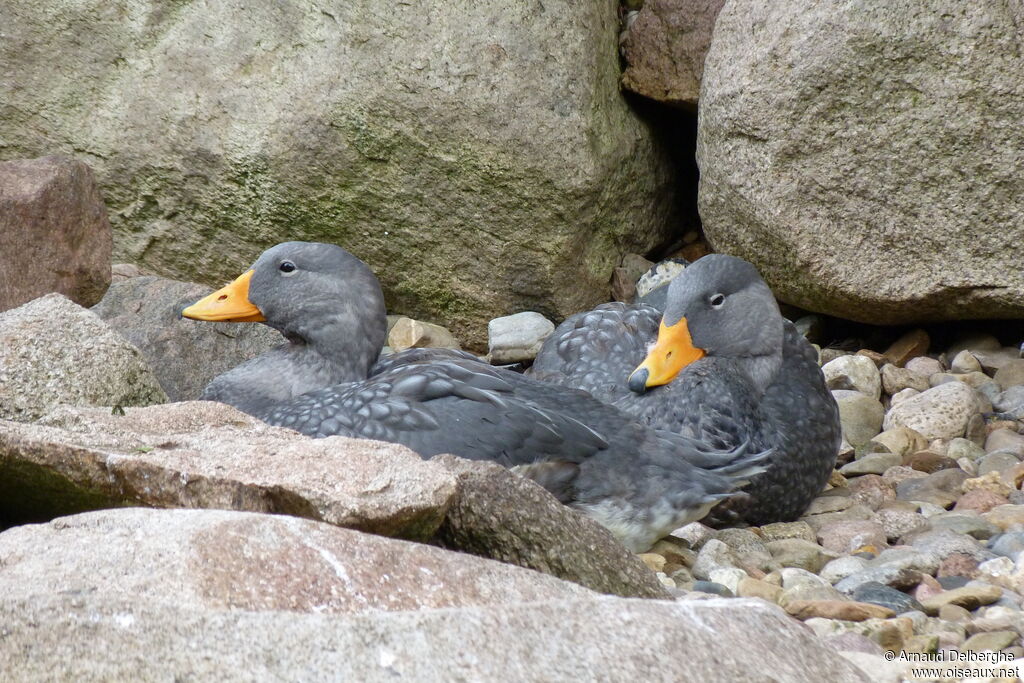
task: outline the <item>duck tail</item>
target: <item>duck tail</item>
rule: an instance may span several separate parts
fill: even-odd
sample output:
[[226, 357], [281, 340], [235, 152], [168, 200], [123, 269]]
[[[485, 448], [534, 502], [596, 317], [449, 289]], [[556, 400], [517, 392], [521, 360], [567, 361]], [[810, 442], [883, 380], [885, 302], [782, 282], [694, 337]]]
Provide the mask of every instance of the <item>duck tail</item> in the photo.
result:
[[715, 463], [707, 468], [719, 474], [728, 476], [733, 482], [736, 487], [744, 486], [753, 477], [764, 472], [768, 466], [768, 461], [775, 451], [770, 449], [753, 453], [749, 452], [751, 440], [747, 439], [733, 449], [719, 452]]

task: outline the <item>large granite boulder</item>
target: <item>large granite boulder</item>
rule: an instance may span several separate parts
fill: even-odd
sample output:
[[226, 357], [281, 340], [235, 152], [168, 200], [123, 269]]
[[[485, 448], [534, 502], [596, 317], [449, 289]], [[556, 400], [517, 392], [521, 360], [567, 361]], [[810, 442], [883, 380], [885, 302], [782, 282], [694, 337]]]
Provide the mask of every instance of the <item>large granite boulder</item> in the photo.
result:
[[558, 683], [586, 680], [699, 681], [706, 683], [750, 683], [770, 680], [791, 683], [866, 683], [872, 679], [777, 608], [758, 600], [722, 599], [694, 602], [651, 601], [604, 597], [529, 603], [398, 612], [374, 611], [358, 614], [329, 614], [236, 610], [191, 609], [129, 597], [116, 600], [84, 594], [11, 597], [0, 592], [0, 616], [4, 637], [0, 639], [0, 670], [17, 672], [23, 680], [52, 679], [83, 681], [155, 679], [159, 680], [278, 681], [548, 681]]
[[429, 539], [441, 523], [455, 491], [454, 477], [401, 445], [340, 437], [312, 439], [283, 428], [272, 427], [227, 405], [211, 402], [185, 402], [127, 410], [120, 416], [107, 409], [62, 408], [50, 413], [37, 426], [0, 421], [0, 525], [49, 520], [56, 516], [107, 507], [132, 506], [207, 508], [278, 513], [307, 517], [369, 532], [412, 539]]
[[327, 0], [315, 4], [241, 0], [204, 4], [117, 0], [45, 1], [1, 4], [0, 156], [27, 156], [42, 150], [74, 150], [95, 167], [111, 211], [118, 257], [180, 279], [218, 285], [243, 271], [268, 244], [294, 238], [335, 242], [376, 267], [393, 310], [449, 325], [462, 340], [486, 344], [486, 321], [499, 315], [527, 309], [560, 318], [605, 299], [611, 271], [624, 251], [643, 253], [665, 237], [673, 222], [673, 182], [669, 158], [619, 93], [617, 0], [589, 3], [561, 0], [530, 4], [470, 0], [380, 4], [374, 0]]
[[0, 312], [15, 307], [51, 292], [60, 292], [81, 306], [91, 306], [101, 299], [111, 280], [112, 235], [106, 208], [90, 168], [84, 163], [67, 157], [50, 156], [31, 160], [15, 160], [0, 163], [0, 306]]
[[624, 88], [658, 101], [691, 109], [696, 107], [699, 97], [705, 57], [710, 45], [717, 16], [726, 0], [646, 0], [636, 16], [632, 20], [622, 44], [622, 52], [627, 64], [622, 77], [622, 84]]
[[0, 314], [0, 419], [30, 421], [38, 418], [57, 404], [96, 406], [139, 406], [167, 401], [166, 396], [139, 350], [112, 330], [92, 312], [81, 307], [59, 294], [50, 294]]
[[0, 534], [0, 593], [10, 598], [83, 593], [110, 600], [128, 597], [151, 604], [160, 603], [195, 609], [283, 610], [300, 612], [349, 613], [376, 610], [394, 611], [563, 599], [594, 595], [578, 585], [517, 567], [417, 543], [392, 539], [289, 516], [213, 510], [159, 510], [130, 508], [93, 512], [56, 519], [46, 525], [23, 525]]
[[698, 156], [701, 170], [700, 209], [706, 232], [716, 249], [754, 261], [781, 300], [806, 308], [871, 323], [1024, 317], [1024, 269], [1020, 268], [1024, 229], [1024, 87], [1020, 4], [926, 0], [911, 4], [817, 0], [810, 2], [731, 1], [721, 10], [705, 65], [700, 102]]
[[277, 331], [265, 325], [200, 322], [180, 317], [181, 310], [210, 293], [210, 289], [202, 285], [151, 276], [129, 278], [112, 283], [105, 296], [92, 310], [109, 325], [142, 352], [171, 401], [195, 400], [212, 379], [241, 363], [283, 343], [284, 339]]
[[313, 439], [289, 430], [267, 425], [228, 406], [212, 402], [187, 402], [125, 410], [122, 416], [107, 409], [57, 408], [34, 425], [0, 421], [0, 528], [96, 509], [139, 505], [162, 508], [206, 508], [289, 514], [376, 534], [437, 543], [448, 548], [544, 572], [600, 592], [643, 597], [668, 597], [655, 575], [596, 522], [564, 506], [540, 486], [497, 465], [441, 456], [427, 462], [402, 445], [341, 437]]

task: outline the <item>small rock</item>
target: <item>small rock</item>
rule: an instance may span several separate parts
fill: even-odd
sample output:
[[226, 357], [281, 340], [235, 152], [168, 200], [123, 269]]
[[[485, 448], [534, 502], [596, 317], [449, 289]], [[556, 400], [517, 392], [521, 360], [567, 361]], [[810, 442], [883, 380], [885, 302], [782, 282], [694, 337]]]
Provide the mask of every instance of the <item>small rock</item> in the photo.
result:
[[1012, 387], [1024, 385], [1024, 358], [1007, 362], [995, 372], [994, 379], [1004, 391]]
[[855, 448], [864, 445], [880, 432], [885, 418], [885, 411], [881, 403], [875, 398], [856, 391], [844, 390], [833, 390], [832, 393], [838, 405], [843, 437]]
[[906, 539], [912, 547], [944, 557], [957, 553], [968, 555], [980, 561], [990, 559], [993, 555], [982, 547], [975, 539], [947, 530], [936, 530], [928, 529], [911, 535]]
[[910, 547], [889, 548], [882, 552], [874, 559], [870, 561], [868, 566], [874, 567], [885, 566], [901, 569], [909, 569], [919, 571], [928, 574], [934, 574], [938, 569], [941, 559], [934, 554]]
[[896, 487], [903, 482], [909, 479], [920, 479], [925, 478], [927, 474], [906, 466], [899, 465], [888, 470], [883, 475], [883, 480], [891, 486]]
[[709, 576], [710, 582], [724, 586], [729, 590], [732, 595], [736, 595], [738, 590], [739, 583], [743, 580], [749, 578], [748, 574], [741, 569], [733, 567], [722, 567], [710, 571]]
[[834, 553], [827, 552], [819, 545], [800, 538], [790, 538], [769, 542], [767, 547], [776, 563], [783, 567], [794, 567], [803, 569], [817, 574], [827, 562], [836, 557]]
[[[1017, 456], [1011, 453], [997, 451], [984, 456], [977, 462], [977, 475], [984, 476], [994, 472], [997, 476], [1003, 472], [1018, 464], [1020, 460]], [[1000, 494], [996, 491], [992, 491], [998, 495], [1008, 495], [1010, 493]]]
[[867, 566], [869, 561], [861, 557], [849, 556], [834, 559], [827, 563], [819, 572], [819, 576], [833, 584], [835, 584], [848, 577], [862, 570]]
[[914, 505], [901, 502], [888, 503], [877, 511], [875, 517], [884, 530], [889, 541], [894, 541], [915, 530], [926, 526], [927, 519], [917, 511]]
[[655, 572], [662, 572], [666, 563], [666, 559], [661, 555], [654, 553], [641, 553], [638, 556], [648, 568]]
[[874, 362], [864, 356], [854, 355], [848, 355], [837, 358], [822, 366], [822, 371], [829, 389], [836, 390], [854, 390], [878, 400], [881, 394], [881, 379], [879, 371]]
[[891, 396], [905, 389], [910, 388], [922, 392], [930, 388], [928, 377], [906, 368], [900, 368], [891, 364], [885, 364], [881, 369], [880, 375], [884, 392]]
[[691, 590], [698, 592], [706, 593], [723, 597], [735, 597], [731, 590], [724, 585], [710, 581], [698, 580], [693, 583]]
[[929, 523], [933, 529], [946, 529], [981, 540], [987, 540], [1000, 532], [999, 528], [977, 515], [950, 513], [946, 513], [930, 518]]
[[1024, 549], [1024, 532], [1020, 531], [1008, 531], [1000, 534], [990, 539], [988, 545], [989, 549], [995, 554], [1016, 560]]
[[943, 372], [943, 364], [936, 359], [925, 356], [920, 356], [909, 361], [905, 366], [906, 369], [910, 370], [919, 375], [927, 378], [936, 373]]
[[922, 573], [914, 570], [891, 566], [872, 566], [868, 567], [836, 583], [835, 588], [843, 594], [851, 595], [863, 584], [875, 582], [902, 590], [912, 588], [921, 581]]
[[895, 341], [883, 354], [889, 362], [899, 367], [903, 367], [912, 359], [924, 355], [928, 351], [930, 344], [930, 338], [924, 330], [916, 329], [905, 334]]
[[960, 648], [963, 651], [973, 651], [977, 652], [986, 651], [990, 651], [997, 652], [1019, 641], [1020, 635], [1014, 631], [994, 631], [996, 632], [977, 633], [966, 640]]
[[881, 656], [883, 652], [882, 648], [875, 642], [863, 635], [852, 632], [847, 632], [825, 638], [825, 642], [837, 650], [843, 652], [861, 652]]
[[978, 412], [978, 402], [972, 389], [958, 381], [938, 386], [895, 405], [884, 418], [884, 428], [889, 429], [896, 426], [904, 426], [914, 429], [927, 439], [944, 438], [950, 439], [963, 436], [970, 418]]
[[943, 604], [938, 611], [938, 618], [945, 621], [958, 622], [969, 622], [972, 618], [971, 612], [959, 605], [953, 604]]
[[723, 568], [736, 568], [736, 559], [730, 547], [721, 541], [711, 538], [704, 543], [691, 570], [695, 578], [701, 581], [710, 580], [710, 575], [712, 570]]
[[977, 445], [967, 439], [961, 438], [955, 438], [949, 441], [947, 448], [946, 455], [955, 460], [959, 460], [962, 458], [966, 458], [970, 460], [975, 461], [984, 456], [985, 451]]
[[488, 342], [490, 359], [494, 363], [514, 363], [534, 359], [544, 341], [554, 330], [554, 324], [539, 313], [529, 311], [493, 319], [488, 324]]
[[840, 468], [839, 472], [845, 476], [850, 477], [869, 474], [881, 475], [891, 467], [901, 464], [901, 460], [900, 456], [890, 453], [869, 453], [856, 460], [847, 464]]
[[852, 594], [853, 601], [875, 604], [890, 609], [894, 614], [899, 614], [913, 610], [923, 611], [921, 604], [912, 597], [903, 592], [886, 585], [876, 582], [866, 582], [855, 589]]
[[990, 510], [981, 516], [991, 522], [1000, 528], [1007, 530], [1017, 528], [1024, 528], [1024, 505], [1001, 505]]
[[817, 617], [850, 621], [863, 621], [870, 618], [888, 618], [894, 616], [895, 612], [888, 608], [873, 604], [848, 601], [811, 600], [799, 600], [788, 603], [785, 608], [788, 614], [802, 620]]
[[670, 537], [682, 540], [691, 548], [695, 550], [699, 549], [707, 540], [713, 538], [716, 532], [714, 529], [699, 522], [692, 522], [671, 532]]
[[981, 372], [982, 368], [981, 364], [975, 356], [969, 351], [965, 349], [956, 354], [951, 363], [951, 370], [955, 373]]
[[957, 468], [942, 470], [928, 475], [920, 479], [908, 479], [897, 485], [896, 492], [897, 500], [908, 501], [919, 501], [931, 503], [944, 508], [951, 507], [957, 500], [961, 494], [963, 484], [968, 478], [966, 473]]
[[921, 451], [905, 457], [904, 457], [901, 464], [908, 466], [916, 470], [928, 473], [933, 473], [945, 469], [954, 469], [958, 468], [957, 462], [947, 456], [929, 451]]
[[974, 490], [985, 490], [1000, 496], [1008, 496], [1014, 489], [1003, 481], [1000, 471], [988, 471], [983, 475], [978, 477], [965, 479], [962, 484], [963, 491], [968, 492]]
[[907, 388], [902, 390], [891, 396], [890, 401], [890, 409], [894, 408], [905, 401], [920, 395], [921, 392], [911, 388]]
[[962, 495], [954, 507], [954, 511], [974, 512], [978, 514], [984, 513], [1000, 505], [1007, 504], [1008, 500], [1004, 497], [990, 491], [983, 489], [975, 489]]
[[886, 546], [887, 541], [884, 529], [877, 522], [865, 520], [853, 520], [829, 523], [819, 528], [817, 533], [819, 542], [824, 549], [837, 553], [850, 553], [863, 546], [874, 546], [881, 549]]
[[1008, 557], [997, 557], [977, 565], [977, 578], [989, 583], [1014, 590], [1020, 590], [1022, 577], [1016, 570], [1016, 563]]
[[920, 602], [926, 598], [937, 595], [946, 589], [933, 577], [926, 574], [922, 574], [920, 583], [911, 592], [912, 596]]
[[848, 496], [819, 496], [813, 500], [805, 512], [806, 516], [816, 515], [841, 511], [850, 508], [854, 503]]
[[832, 587], [830, 583], [815, 574], [799, 568], [782, 568], [779, 572], [782, 582], [782, 587], [787, 590], [791, 589], [798, 586], [806, 585], [823, 586], [828, 588]]
[[881, 476], [873, 474], [867, 474], [853, 478], [848, 482], [852, 500], [862, 503], [871, 509], [876, 510], [887, 502], [895, 500], [895, 490]]
[[460, 349], [460, 344], [450, 331], [440, 325], [416, 320], [406, 317], [402, 317], [395, 324], [388, 335], [388, 345], [397, 352], [410, 348], [443, 348]]
[[999, 394], [993, 402], [994, 409], [1006, 414], [1011, 415], [1017, 420], [1024, 420], [1024, 386], [1019, 385], [1011, 387]]
[[904, 641], [904, 651], [911, 653], [933, 654], [937, 652], [939, 640], [936, 635], [915, 635]]
[[967, 554], [961, 553], [953, 553], [946, 556], [941, 562], [937, 572], [937, 578], [951, 577], [952, 576], [972, 579], [978, 577], [978, 569], [979, 563], [977, 559]]
[[782, 588], [771, 584], [765, 581], [747, 577], [741, 580], [738, 585], [737, 590], [737, 594], [741, 597], [751, 597], [760, 598], [773, 604], [777, 603], [783, 592]]
[[930, 615], [935, 615], [943, 605], [954, 604], [969, 610], [973, 610], [980, 606], [993, 603], [1002, 596], [1002, 591], [999, 587], [980, 583], [975, 583], [959, 588], [949, 590], [921, 601], [924, 611]]
[[1024, 458], [1024, 435], [1019, 434], [1012, 430], [1003, 428], [990, 432], [986, 438], [984, 447], [985, 453], [991, 453], [997, 451], [1002, 451], [1014, 454], [1019, 458]]
[[925, 449], [928, 441], [919, 433], [912, 429], [900, 425], [886, 430], [873, 437], [869, 443], [882, 446], [879, 451], [892, 453], [901, 457]]

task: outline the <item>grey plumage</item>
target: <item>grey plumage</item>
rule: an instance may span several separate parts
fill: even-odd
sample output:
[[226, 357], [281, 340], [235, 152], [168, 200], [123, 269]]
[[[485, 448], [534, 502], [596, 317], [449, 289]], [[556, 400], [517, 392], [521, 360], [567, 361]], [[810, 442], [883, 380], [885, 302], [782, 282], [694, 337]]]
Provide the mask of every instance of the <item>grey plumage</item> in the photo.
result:
[[[709, 521], [719, 524], [741, 519], [753, 524], [796, 519], [824, 486], [834, 466], [840, 439], [839, 412], [818, 366], [814, 349], [779, 312], [769, 290], [749, 262], [716, 254], [692, 263], [669, 287], [664, 316], [667, 325], [686, 318], [694, 346], [707, 350], [707, 356], [686, 367], [673, 381], [638, 394], [628, 390], [628, 377], [643, 361], [656, 338], [662, 313], [647, 305], [607, 304], [565, 320], [544, 343], [531, 372], [535, 378], [588, 391], [654, 427], [690, 436], [713, 448], [726, 449], [745, 442], [754, 450], [773, 450], [765, 469], [742, 490], [748, 495], [731, 499], [715, 509]], [[721, 310], [707, 305], [715, 294], [725, 295]]]
[[[720, 453], [696, 439], [653, 429], [582, 391], [551, 385], [490, 366], [463, 352], [416, 349], [376, 359], [383, 342], [385, 312], [379, 285], [365, 266], [338, 246], [287, 242], [269, 250], [255, 263], [248, 298], [290, 342], [281, 348], [238, 367], [212, 381], [204, 397], [229, 403], [271, 424], [288, 427], [314, 437], [338, 435], [376, 439], [404, 444], [425, 457], [443, 453], [498, 462], [538, 481], [563, 501], [598, 519], [633, 550], [643, 550], [674, 527], [697, 518], [760, 470], [767, 453], [750, 451], [747, 443]], [[288, 359], [294, 359], [297, 380], [288, 377]], [[285, 260], [295, 267], [289, 274], [279, 270]]]

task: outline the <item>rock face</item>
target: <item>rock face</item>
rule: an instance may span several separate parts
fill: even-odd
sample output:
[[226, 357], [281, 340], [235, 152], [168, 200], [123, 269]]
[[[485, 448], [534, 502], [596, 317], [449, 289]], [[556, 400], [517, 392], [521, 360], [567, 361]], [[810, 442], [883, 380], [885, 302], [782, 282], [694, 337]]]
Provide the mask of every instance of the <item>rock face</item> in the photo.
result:
[[3, 4], [0, 15], [3, 27], [0, 132], [4, 156], [31, 156], [41, 149], [78, 150], [93, 164], [106, 196], [118, 244], [117, 257], [184, 280], [221, 284], [243, 271], [269, 243], [294, 238], [339, 243], [376, 268], [389, 298], [389, 308], [423, 319], [444, 321], [462, 341], [484, 343], [487, 320], [517, 310], [536, 310], [560, 318], [603, 300], [610, 274], [624, 251], [644, 253], [665, 237], [672, 224], [674, 183], [668, 155], [657, 149], [651, 131], [629, 108], [619, 91], [617, 0], [589, 3], [555, 0], [529, 6], [497, 2], [416, 2], [383, 8], [374, 0], [328, 0], [315, 6], [263, 0], [168, 7], [152, 0], [125, 6], [89, 0], [67, 12], [64, 0]]
[[1024, 129], [1019, 124], [1024, 114], [1019, 6], [1013, 3], [960, 3], [949, 0], [928, 0], [897, 12], [885, 4], [828, 0], [794, 4], [738, 0], [728, 3], [719, 16], [706, 62], [700, 102], [700, 209], [706, 233], [717, 249], [753, 261], [780, 299], [809, 309], [871, 323], [1024, 317], [1024, 278], [1018, 245], [1024, 243]]
[[[593, 680], [697, 680], [712, 683], [775, 680], [797, 683], [866, 683], [871, 679], [776, 608], [750, 600], [714, 600], [677, 603], [607, 598], [562, 600], [540, 603], [346, 615], [267, 612], [192, 610], [129, 599], [114, 602], [83, 596], [58, 595], [28, 599], [0, 597], [0, 614], [6, 635], [0, 642], [0, 669], [18, 672], [27, 679], [106, 680], [169, 678], [216, 680], [301, 680], [305, 681], [468, 680], [566, 681]], [[684, 661], [665, 656], [672, 652], [687, 652]]]
[[210, 293], [210, 289], [202, 285], [148, 276], [113, 282], [102, 301], [91, 310], [142, 352], [170, 400], [175, 401], [195, 400], [214, 377], [282, 343], [284, 339], [279, 333], [266, 325], [200, 322], [181, 318], [180, 310]]
[[0, 274], [0, 312], [15, 307], [51, 292], [61, 293], [82, 306], [90, 306], [98, 302], [110, 283], [112, 239], [106, 208], [90, 169], [86, 164], [67, 157], [52, 156], [41, 158], [0, 163]]
[[623, 88], [662, 102], [693, 108], [697, 105], [706, 54], [710, 45], [715, 21], [726, 0], [646, 0], [630, 27], [621, 48], [627, 64], [622, 79]]
[[172, 604], [193, 609], [283, 610], [300, 612], [349, 613], [376, 610], [395, 611], [564, 599], [594, 595], [580, 586], [528, 570], [430, 546], [377, 536], [295, 517], [214, 510], [153, 510], [136, 508], [93, 512], [57, 519], [48, 524], [20, 526], [0, 534], [0, 592], [12, 598], [60, 594], [89, 594], [109, 600], [128, 597], [151, 603]]
[[102, 409], [59, 409], [45, 418], [45, 425], [26, 425], [0, 421], [0, 521], [25, 522], [97, 508], [131, 505], [224, 509], [292, 514], [365, 531], [413, 539], [429, 539], [440, 524], [455, 492], [455, 479], [441, 468], [424, 462], [408, 448], [389, 443], [343, 438], [311, 439], [286, 429], [271, 427], [226, 405], [210, 402], [189, 402], [127, 410], [123, 417]]
[[57, 403], [112, 406], [146, 405], [166, 401], [166, 396], [138, 349], [116, 334], [93, 313], [80, 307], [60, 294], [51, 294], [0, 314], [0, 418], [26, 421], [38, 418]]

